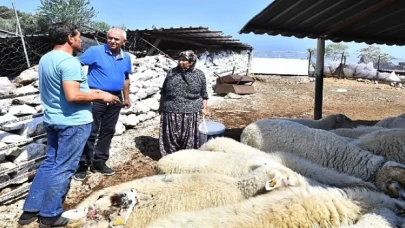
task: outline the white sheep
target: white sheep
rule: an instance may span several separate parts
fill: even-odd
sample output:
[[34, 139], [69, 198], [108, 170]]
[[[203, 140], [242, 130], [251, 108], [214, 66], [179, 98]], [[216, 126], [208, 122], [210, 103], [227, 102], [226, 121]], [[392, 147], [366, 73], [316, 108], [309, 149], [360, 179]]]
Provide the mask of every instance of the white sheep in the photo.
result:
[[376, 131], [362, 136], [351, 142], [354, 144], [363, 149], [371, 152], [377, 155], [380, 155], [384, 157], [388, 160], [397, 162], [405, 165], [405, 129], [401, 128], [396, 128], [398, 129], [392, 128], [394, 129], [388, 129]]
[[[192, 149], [182, 150], [164, 157], [159, 160], [157, 164], [157, 174], [164, 174], [187, 173], [215, 173], [227, 175], [233, 177], [241, 177], [246, 175], [259, 167], [266, 165], [268, 167], [272, 167], [280, 169], [285, 169], [286, 174], [287, 172], [294, 173], [293, 171], [277, 162], [262, 156], [253, 156], [249, 154], [232, 154], [220, 152], [211, 152]], [[267, 155], [263, 152], [265, 156]]]
[[352, 139], [357, 138], [363, 135], [371, 133], [379, 130], [383, 130], [388, 129], [383, 127], [377, 126], [359, 126], [355, 128], [342, 128], [330, 130], [330, 132], [332, 132], [343, 137], [354, 138]]
[[[182, 174], [158, 175], [147, 177], [124, 183], [104, 189], [94, 193], [78, 205], [78, 208], [86, 207], [94, 205], [94, 202], [99, 202], [94, 211], [104, 214], [109, 213], [116, 202], [112, 198], [121, 198], [116, 196], [118, 192], [128, 189], [133, 189], [137, 191], [139, 204], [135, 206], [134, 211], [126, 222], [126, 227], [143, 227], [151, 221], [166, 214], [181, 211], [190, 211], [229, 204], [236, 203], [266, 191], [276, 189], [285, 186], [293, 186], [299, 184], [295, 178], [282, 170], [272, 167], [269, 168], [264, 166], [255, 170], [242, 178], [235, 178], [224, 175], [216, 174], [212, 173], [208, 174]], [[76, 220], [83, 220], [83, 218], [77, 218], [72, 224], [81, 224]], [[83, 223], [92, 225], [92, 221]], [[110, 217], [104, 216], [105, 221]], [[105, 200], [100, 201], [100, 198], [105, 198]]]
[[400, 220], [398, 217], [394, 212], [387, 208], [377, 208], [365, 214], [360, 217], [358, 221], [353, 225], [347, 225], [338, 227], [341, 228], [389, 228], [396, 227], [398, 224], [395, 223], [400, 223], [401, 218]]
[[[375, 185], [370, 182], [365, 181], [359, 178], [319, 165], [304, 158], [288, 152], [264, 152], [245, 144], [239, 142], [233, 139], [225, 137], [216, 137], [203, 144], [198, 150], [211, 151], [215, 153], [222, 152], [230, 154], [238, 161], [237, 155], [246, 155], [256, 160], [259, 158], [265, 158], [260, 161], [265, 162], [269, 160], [279, 163], [306, 177], [323, 184], [337, 187], [360, 186], [367, 187], [371, 189], [376, 189]], [[232, 165], [225, 165], [230, 158], [225, 157], [223, 158], [218, 158], [218, 163], [223, 163], [221, 167], [215, 168], [216, 170], [221, 169], [233, 169]], [[216, 155], [212, 156], [205, 155], [205, 159], [214, 160]], [[244, 169], [243, 163], [237, 165], [242, 169]], [[238, 169], [231, 172], [240, 172], [239, 168]], [[250, 163], [246, 160], [248, 165]], [[229, 163], [232, 164], [233, 160]], [[193, 164], [197, 166], [199, 164]], [[187, 167], [183, 168], [187, 170]]]
[[[333, 168], [337, 170], [360, 178], [366, 181], [373, 181], [380, 169], [385, 166], [387, 161], [384, 157], [372, 154], [371, 152], [363, 150], [357, 146], [344, 140], [339, 136], [331, 132], [317, 129], [313, 129], [294, 122], [283, 120], [260, 120], [247, 126], [243, 131], [241, 135], [241, 142], [267, 152], [276, 151], [287, 151], [296, 154], [325, 167]], [[401, 168], [403, 174], [393, 177], [394, 182], [374, 183], [378, 186], [383, 187], [382, 191], [388, 186], [396, 182], [405, 187], [405, 168]], [[393, 166], [402, 166], [397, 163], [389, 163]], [[389, 172], [390, 168], [386, 168], [384, 172]]]
[[405, 128], [405, 118], [399, 117], [388, 117], [379, 121], [374, 125], [377, 126], [388, 128]]
[[[210, 140], [201, 147], [208, 151], [185, 150], [179, 151], [160, 159], [157, 165], [158, 174], [185, 173], [217, 173], [235, 177], [241, 177], [249, 173], [259, 167], [265, 165], [279, 168], [286, 167], [311, 180], [304, 179], [300, 182], [309, 182], [313, 184], [324, 184], [337, 187], [358, 186], [367, 187], [371, 189], [376, 189], [375, 185], [362, 179], [321, 166], [296, 155], [290, 153], [282, 152], [266, 153], [249, 146], [236, 141], [230, 138], [222, 137], [218, 137]], [[297, 179], [297, 175], [289, 174]], [[313, 179], [317, 183], [312, 182]]]
[[310, 119], [306, 118], [278, 118], [282, 120], [287, 120], [299, 123], [306, 126], [316, 129], [330, 130], [334, 129], [345, 128], [351, 128], [355, 126], [354, 122], [348, 117], [346, 115], [342, 114], [333, 114], [325, 117], [321, 119], [317, 120]]
[[[147, 228], [164, 228], [173, 227], [180, 228], [191, 227], [195, 228], [204, 227], [228, 227], [239, 228], [250, 227], [261, 228], [306, 227], [335, 227], [354, 224], [360, 219], [362, 214], [366, 214], [375, 210], [375, 208], [386, 208], [393, 211], [397, 214], [401, 214], [405, 206], [404, 202], [393, 199], [383, 194], [363, 189], [350, 188], [342, 190], [335, 188], [324, 188], [307, 186], [305, 187], [292, 187], [283, 189], [246, 200], [237, 204], [229, 205], [192, 212], [184, 212], [172, 214], [159, 219], [150, 224]], [[393, 224], [402, 224], [405, 218], [396, 217]]]

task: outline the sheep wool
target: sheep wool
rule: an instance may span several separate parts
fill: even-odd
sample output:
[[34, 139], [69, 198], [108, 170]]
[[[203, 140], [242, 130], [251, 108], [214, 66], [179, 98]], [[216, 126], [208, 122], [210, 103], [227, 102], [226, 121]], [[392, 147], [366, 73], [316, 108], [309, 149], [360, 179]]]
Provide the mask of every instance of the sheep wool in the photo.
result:
[[[405, 128], [405, 118], [399, 117], [388, 117], [379, 121], [374, 125], [377, 126], [388, 128]], [[404, 115], [403, 113], [401, 116]]]
[[367, 181], [371, 181], [380, 167], [384, 164], [385, 160], [383, 157], [375, 155], [356, 146], [344, 140], [335, 134], [327, 131], [317, 129], [313, 129], [294, 122], [283, 120], [260, 120], [247, 126], [243, 131], [241, 135], [241, 142], [256, 148], [267, 152], [278, 151], [285, 151], [293, 153], [308, 159], [322, 166], [333, 168], [337, 170], [360, 178]]
[[383, 130], [388, 129], [383, 127], [377, 126], [359, 126], [355, 128], [343, 128], [331, 130], [330, 132], [332, 132], [343, 137], [353, 138], [354, 139], [366, 134], [368, 134], [379, 130]]
[[166, 156], [160, 159], [157, 164], [157, 170], [158, 174], [185, 173], [217, 173], [235, 177], [240, 177], [246, 175], [259, 167], [264, 165], [287, 170], [293, 173], [293, 171], [275, 161], [259, 156], [254, 156], [247, 154], [240, 154], [236, 155], [222, 152], [215, 152], [195, 150], [191, 149], [192, 150], [181, 150], [175, 153]]
[[[344, 189], [344, 191], [336, 188], [307, 187], [293, 187], [283, 189], [253, 198], [244, 201], [236, 204], [213, 208], [192, 212], [185, 212], [172, 214], [159, 219], [147, 226], [149, 228], [164, 228], [173, 227], [180, 228], [191, 227], [195, 228], [204, 227], [231, 227], [236, 228], [253, 227], [257, 228], [320, 227], [335, 227], [355, 224], [360, 219], [362, 214], [366, 214], [372, 211], [376, 208], [386, 208], [399, 213], [397, 203], [404, 209], [404, 203], [390, 198], [382, 194], [364, 189]], [[392, 221], [396, 224], [402, 224], [402, 220]]]
[[311, 128], [318, 129], [328, 130], [344, 128], [351, 128], [355, 126], [354, 122], [348, 117], [343, 114], [334, 114], [327, 116], [319, 120], [315, 120], [306, 118], [280, 118], [280, 120], [287, 120], [302, 124]]
[[262, 167], [255, 170], [251, 173], [241, 178], [235, 178], [223, 175], [211, 173], [209, 174], [182, 174], [158, 175], [147, 177], [124, 183], [104, 189], [94, 193], [77, 206], [80, 208], [92, 205], [98, 201], [98, 208], [95, 208], [96, 212], [100, 208], [107, 208], [102, 211], [109, 211], [108, 208], [114, 207], [112, 204], [113, 200], [108, 200], [100, 201], [100, 198], [104, 198], [109, 199], [118, 192], [127, 189], [133, 189], [137, 192], [138, 198], [138, 203], [126, 223], [125, 227], [143, 227], [150, 222], [164, 215], [175, 212], [184, 211], [192, 211], [212, 207], [235, 203], [256, 195], [266, 192], [266, 185], [269, 181], [272, 182], [274, 178], [278, 178], [270, 190], [281, 188], [288, 185], [296, 185], [295, 181], [299, 181], [284, 175], [282, 170], [271, 168]]
[[397, 129], [388, 129], [376, 131], [362, 136], [351, 142], [354, 144], [363, 149], [371, 152], [377, 155], [380, 155], [384, 157], [388, 160], [397, 162], [405, 165], [405, 129], [401, 128]]
[[[260, 165], [260, 162], [267, 162], [270, 160], [278, 163], [304, 176], [322, 184], [338, 187], [346, 187], [353, 186], [366, 187], [370, 189], [376, 189], [374, 184], [353, 176], [317, 164], [297, 155], [287, 152], [271, 152], [267, 153], [242, 143], [230, 138], [222, 137], [216, 137], [203, 144], [200, 149], [210, 151], [215, 155], [206, 155], [205, 153], [200, 156], [196, 156], [193, 161], [187, 161], [190, 163], [184, 167], [187, 170], [194, 168], [198, 170], [208, 168], [218, 170], [226, 170], [230, 169], [230, 171], [219, 171], [219, 172], [227, 175], [232, 172], [233, 174], [238, 173], [242, 170], [248, 171], [251, 167], [255, 167], [251, 160], [260, 161], [255, 165]], [[247, 155], [250, 159], [246, 159], [246, 164], [239, 164], [232, 160], [240, 161], [240, 158], [244, 159]], [[200, 159], [203, 160], [214, 161], [211, 165], [199, 162]], [[223, 156], [216, 151], [220, 151], [232, 155], [230, 156]], [[173, 163], [183, 159], [179, 157], [173, 157], [177, 161], [173, 161]], [[182, 161], [180, 161], [178, 166], [183, 166]], [[183, 167], [179, 167], [178, 170], [184, 170]], [[217, 164], [221, 164], [218, 168]], [[186, 168], [191, 165], [193, 167]], [[192, 162], [197, 160], [198, 162]], [[210, 166], [216, 166], [213, 168]]]

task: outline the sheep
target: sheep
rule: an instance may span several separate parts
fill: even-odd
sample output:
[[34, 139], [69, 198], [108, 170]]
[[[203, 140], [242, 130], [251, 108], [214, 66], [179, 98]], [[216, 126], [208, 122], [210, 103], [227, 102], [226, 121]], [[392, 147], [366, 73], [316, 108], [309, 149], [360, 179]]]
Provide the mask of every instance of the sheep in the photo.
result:
[[[343, 190], [335, 188], [324, 188], [307, 186], [305, 187], [293, 187], [281, 189], [231, 205], [224, 206], [197, 211], [176, 213], [163, 217], [151, 223], [147, 228], [156, 228], [175, 227], [179, 228], [188, 227], [232, 227], [236, 228], [241, 227], [269, 228], [296, 227], [334, 227], [348, 225], [352, 225], [361, 218], [361, 214], [366, 214], [375, 210], [375, 208], [386, 208], [398, 214], [402, 214], [405, 207], [405, 203], [391, 198], [383, 194], [371, 191], [361, 188], [348, 188]], [[402, 224], [404, 219], [397, 216], [392, 222], [395, 224]]]
[[398, 128], [396, 129], [388, 129], [376, 131], [362, 136], [351, 142], [355, 145], [363, 149], [371, 152], [377, 155], [380, 155], [384, 157], [388, 160], [394, 161], [405, 165], [405, 129]]
[[[117, 198], [116, 193], [121, 190], [134, 189], [138, 194], [138, 203], [135, 207], [134, 211], [126, 222], [126, 227], [143, 227], [150, 222], [163, 215], [170, 213], [181, 211], [189, 211], [235, 203], [265, 192], [287, 186], [292, 186], [299, 185], [299, 180], [280, 169], [264, 166], [255, 170], [242, 178], [235, 178], [223, 175], [211, 173], [209, 174], [182, 174], [158, 175], [147, 177], [124, 183], [104, 189], [94, 193], [78, 205], [78, 208], [87, 207], [95, 204], [92, 202], [100, 201], [100, 197], [107, 199], [100, 202], [104, 203], [93, 211], [111, 211], [106, 209], [102, 210], [98, 208], [112, 208], [114, 202], [113, 197]], [[85, 219], [83, 218], [77, 218], [76, 221]]]
[[[243, 131], [241, 135], [241, 142], [267, 152], [276, 151], [287, 151], [298, 155], [308, 159], [311, 161], [323, 166], [335, 169], [340, 172], [346, 173], [362, 179], [366, 181], [373, 181], [380, 169], [385, 166], [387, 161], [384, 157], [372, 154], [371, 152], [363, 150], [355, 145], [348, 142], [331, 132], [307, 127], [298, 123], [284, 120], [260, 120], [247, 126]], [[405, 187], [405, 168], [401, 167], [401, 175], [393, 177], [393, 182], [382, 181], [383, 183], [374, 183], [378, 186], [383, 187], [382, 191], [396, 182]], [[395, 163], [390, 163], [391, 166], [401, 166], [401, 164]], [[383, 172], [390, 172], [391, 167], [383, 170]]]
[[388, 128], [386, 128], [378, 126], [359, 126], [355, 128], [342, 128], [330, 130], [330, 132], [332, 132], [343, 137], [352, 138], [354, 139], [366, 134], [380, 130], [384, 130]]
[[261, 156], [253, 156], [246, 154], [239, 154], [237, 155], [220, 152], [210, 152], [192, 149], [182, 150], [164, 157], [159, 160], [157, 164], [157, 173], [160, 174], [189, 173], [217, 173], [227, 175], [233, 177], [243, 177], [257, 168], [265, 165], [268, 167], [274, 167], [280, 169], [285, 169], [285, 172], [295, 173], [293, 171], [279, 163], [270, 159], [265, 158]]
[[[296, 155], [290, 153], [278, 152], [268, 154], [229, 138], [222, 137], [218, 137], [208, 141], [208, 142], [202, 146], [218, 144], [219, 145], [235, 145], [242, 151], [238, 155], [238, 150], [231, 150], [232, 146], [221, 148], [212, 147], [212, 149], [222, 150], [222, 152], [212, 151], [182, 150], [170, 155], [166, 156], [158, 161], [157, 168], [159, 174], [188, 173], [217, 173], [235, 177], [242, 177], [257, 168], [265, 165], [280, 168], [282, 167], [291, 169], [301, 175], [311, 179], [304, 179], [299, 183], [307, 182], [315, 185], [324, 184], [338, 187], [357, 186], [366, 187], [372, 189], [376, 189], [375, 185], [369, 182], [364, 181], [358, 178], [318, 165]], [[298, 175], [290, 174], [298, 179]]]
[[[112, 227], [125, 224], [129, 218], [133, 211], [135, 206], [138, 202], [138, 195], [135, 189], [119, 189], [118, 191], [111, 195], [111, 197], [102, 197], [102, 194], [97, 198], [93, 204], [83, 207], [81, 207], [67, 211], [62, 214], [63, 217], [70, 219], [70, 221], [67, 228], [73, 228], [80, 227], [84, 228], [95, 227]], [[89, 218], [86, 222], [85, 218]], [[111, 221], [110, 223], [107, 221]]]
[[374, 125], [377, 126], [388, 128], [405, 128], [405, 118], [399, 117], [388, 117], [379, 121]]
[[397, 223], [401, 223], [397, 221], [400, 220], [395, 213], [387, 208], [379, 208], [372, 210], [372, 211], [361, 216], [357, 222], [353, 225], [341, 226], [338, 228], [390, 228], [394, 227], [399, 224], [394, 224]]
[[287, 120], [299, 123], [306, 126], [316, 129], [330, 130], [334, 129], [345, 128], [351, 128], [355, 126], [354, 122], [348, 117], [343, 114], [333, 114], [325, 117], [319, 120], [314, 120], [306, 118], [278, 118], [282, 120]]

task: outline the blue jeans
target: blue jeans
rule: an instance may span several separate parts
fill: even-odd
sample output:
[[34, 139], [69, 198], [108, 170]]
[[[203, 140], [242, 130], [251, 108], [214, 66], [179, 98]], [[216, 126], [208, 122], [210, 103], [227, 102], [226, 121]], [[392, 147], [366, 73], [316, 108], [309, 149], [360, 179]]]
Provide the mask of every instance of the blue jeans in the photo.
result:
[[52, 217], [60, 215], [63, 211], [63, 203], [69, 187], [71, 178], [78, 167], [81, 154], [91, 131], [92, 123], [74, 126], [60, 125], [53, 125], [44, 123], [47, 133], [47, 147], [46, 158], [39, 168], [32, 183], [30, 190], [24, 205], [23, 210], [29, 212], [39, 212], [39, 215], [45, 217]]

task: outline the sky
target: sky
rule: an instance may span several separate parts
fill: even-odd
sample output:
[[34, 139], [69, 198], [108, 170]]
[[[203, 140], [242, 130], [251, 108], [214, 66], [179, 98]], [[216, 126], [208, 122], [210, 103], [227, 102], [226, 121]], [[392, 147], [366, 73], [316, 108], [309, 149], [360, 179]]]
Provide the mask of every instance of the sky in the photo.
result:
[[[203, 26], [207, 27], [211, 30], [216, 30], [223, 31], [224, 35], [230, 35], [237, 39], [254, 47], [254, 53], [258, 53], [262, 51], [292, 51], [303, 52], [309, 48], [316, 48], [316, 40], [307, 38], [301, 39], [290, 37], [248, 34], [238, 34], [239, 30], [253, 17], [260, 12], [273, 1], [269, 0], [205, 0], [201, 1], [167, 0], [89, 0], [99, 15], [94, 20], [104, 21], [109, 24], [115, 26], [124, 24], [129, 30], [140, 29], [149, 29], [153, 26], [158, 28], [199, 26]], [[40, 5], [40, 0], [14, 0], [17, 9], [24, 12], [35, 12]], [[395, 46], [378, 45], [383, 51], [399, 59], [405, 59], [405, 53], [403, 47]], [[356, 52], [360, 49], [368, 46], [367, 44], [350, 42], [345, 44], [349, 46], [350, 57], [348, 58], [348, 62], [357, 62], [357, 56]], [[11, 0], [0, 0], [0, 4], [12, 8]], [[332, 42], [327, 41], [326, 45]]]

